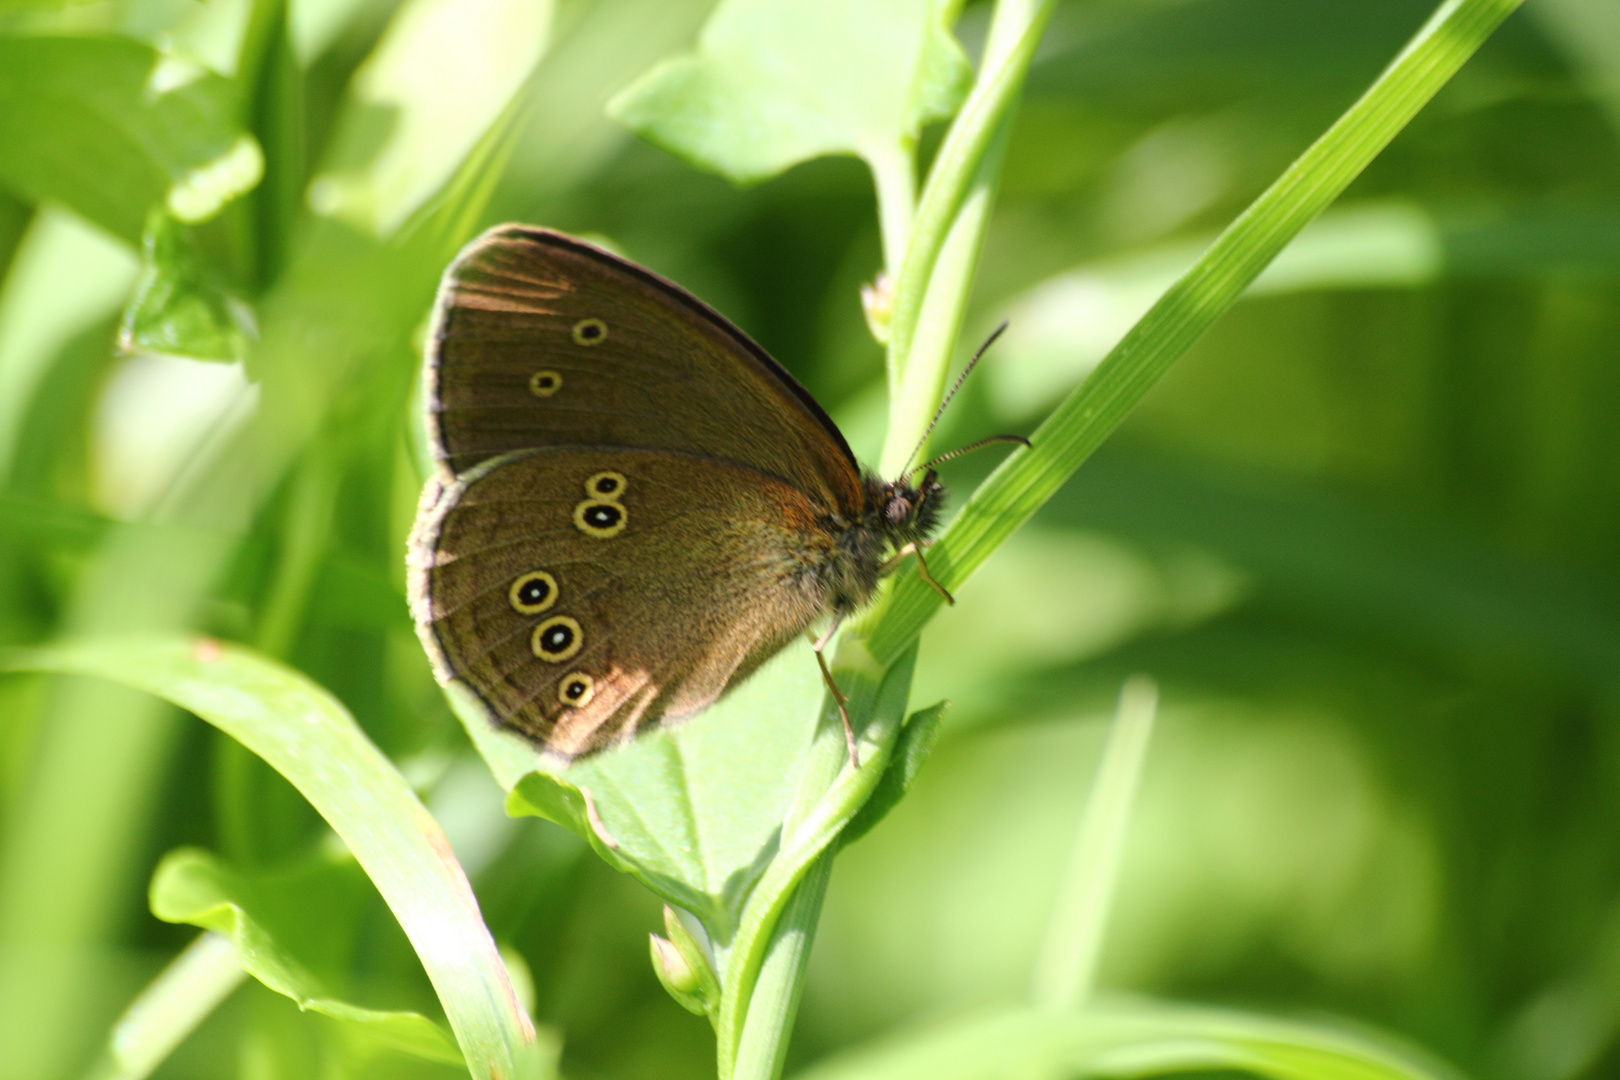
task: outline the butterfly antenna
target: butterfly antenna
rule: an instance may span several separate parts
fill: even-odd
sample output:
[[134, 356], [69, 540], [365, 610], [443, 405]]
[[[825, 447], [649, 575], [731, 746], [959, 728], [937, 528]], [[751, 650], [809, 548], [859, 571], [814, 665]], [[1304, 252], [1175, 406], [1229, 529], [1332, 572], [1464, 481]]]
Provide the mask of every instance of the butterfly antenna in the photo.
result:
[[959, 448], [952, 450], [933, 458], [912, 470], [913, 473], [923, 471], [944, 462], [990, 445], [1009, 443], [1014, 443], [1029, 449], [1032, 445], [1029, 439], [1018, 435], [1004, 434], [989, 437]]
[[[989, 348], [1009, 326], [1009, 321], [1003, 320], [999, 326], [992, 332], [974, 354], [942, 401], [913, 451], [907, 460], [907, 464], [916, 459], [940, 420], [944, 412], [976, 365]], [[908, 475], [919, 470], [907, 468], [902, 471], [902, 475]]]

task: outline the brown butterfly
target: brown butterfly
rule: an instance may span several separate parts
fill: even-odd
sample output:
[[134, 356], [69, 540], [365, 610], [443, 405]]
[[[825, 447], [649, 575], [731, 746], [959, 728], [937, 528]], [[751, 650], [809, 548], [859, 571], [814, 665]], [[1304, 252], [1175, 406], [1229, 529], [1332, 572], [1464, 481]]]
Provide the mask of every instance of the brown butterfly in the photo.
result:
[[411, 604], [418, 631], [441, 682], [459, 681], [475, 692], [494, 720], [564, 759], [604, 749], [654, 724], [696, 714], [825, 615], [834, 623], [816, 645], [822, 672], [843, 713], [843, 700], [820, 652], [841, 618], [868, 602], [881, 578], [909, 553], [932, 585], [920, 552], [937, 524], [945, 492], [930, 466], [889, 482], [861, 470], [838, 428], [804, 388], [748, 336], [683, 289], [623, 259], [557, 232], [509, 224], [490, 230], [467, 246], [446, 272], [439, 291], [426, 364], [427, 420], [440, 473], [426, 486], [411, 544]]

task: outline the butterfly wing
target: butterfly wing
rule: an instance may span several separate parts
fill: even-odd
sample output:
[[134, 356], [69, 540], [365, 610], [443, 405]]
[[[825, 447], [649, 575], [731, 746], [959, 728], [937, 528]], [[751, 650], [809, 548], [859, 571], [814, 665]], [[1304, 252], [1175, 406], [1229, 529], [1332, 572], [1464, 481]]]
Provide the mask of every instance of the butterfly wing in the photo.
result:
[[564, 445], [670, 449], [743, 464], [798, 488], [830, 510], [856, 513], [863, 500], [855, 459], [837, 428], [799, 383], [735, 326], [678, 286], [600, 249], [555, 232], [510, 224], [492, 229], [468, 246], [445, 273], [429, 348], [427, 407], [438, 455], [454, 476], [503, 453], [526, 448]]
[[[694, 713], [804, 630], [821, 611], [804, 584], [834, 543], [805, 494], [771, 476], [731, 463], [675, 451], [554, 448], [516, 452], [487, 460], [439, 493], [413, 538], [412, 603], [419, 630], [442, 680], [460, 679], [480, 696], [497, 722], [523, 733], [564, 758], [589, 753], [628, 737], [644, 724]], [[599, 496], [586, 483], [609, 484], [611, 497]]]

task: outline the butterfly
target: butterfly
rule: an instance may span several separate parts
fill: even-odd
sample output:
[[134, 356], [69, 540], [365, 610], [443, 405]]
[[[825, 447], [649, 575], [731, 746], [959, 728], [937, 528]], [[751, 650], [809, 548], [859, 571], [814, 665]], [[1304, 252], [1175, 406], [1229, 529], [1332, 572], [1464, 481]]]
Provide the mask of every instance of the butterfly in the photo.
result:
[[938, 525], [946, 491], [930, 465], [889, 482], [861, 469], [837, 426], [803, 386], [743, 332], [683, 288], [595, 246], [552, 230], [505, 224], [473, 240], [446, 270], [438, 293], [424, 368], [427, 423], [437, 470], [424, 489], [409, 556], [412, 617], [439, 681], [463, 683], [481, 701], [492, 720], [563, 760], [600, 751], [651, 727], [696, 714], [821, 619], [832, 616], [815, 652], [842, 716], [852, 761], [856, 752], [843, 699], [821, 653], [841, 619], [868, 603], [880, 581], [907, 555], [917, 556], [919, 574], [950, 598], [928, 572], [921, 553]]

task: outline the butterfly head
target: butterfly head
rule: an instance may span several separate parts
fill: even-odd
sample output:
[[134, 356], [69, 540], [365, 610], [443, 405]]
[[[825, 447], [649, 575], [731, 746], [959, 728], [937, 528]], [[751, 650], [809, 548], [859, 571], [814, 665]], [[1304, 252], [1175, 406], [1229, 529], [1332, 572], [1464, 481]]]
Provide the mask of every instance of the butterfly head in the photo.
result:
[[926, 540], [937, 527], [944, 500], [945, 490], [933, 469], [927, 469], [916, 483], [909, 474], [891, 482], [869, 478], [871, 502], [876, 511], [876, 528], [896, 547], [919, 540]]

